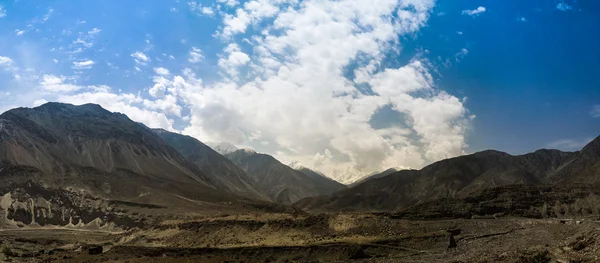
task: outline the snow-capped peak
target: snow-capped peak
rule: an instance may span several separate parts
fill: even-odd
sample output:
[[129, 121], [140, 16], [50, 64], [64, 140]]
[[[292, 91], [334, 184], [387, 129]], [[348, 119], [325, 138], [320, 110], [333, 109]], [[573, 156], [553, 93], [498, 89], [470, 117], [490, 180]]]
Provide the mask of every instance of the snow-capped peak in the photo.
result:
[[249, 148], [244, 148], [242, 149], [245, 153], [250, 154], [254, 154], [258, 153], [253, 149]]
[[292, 168], [296, 170], [300, 170], [306, 168], [308, 168], [300, 163], [301, 162], [296, 161], [292, 161], [287, 164], [287, 165]]
[[223, 155], [224, 155], [235, 151], [239, 149], [234, 145], [229, 143], [223, 142], [207, 142], [206, 145], [207, 145], [217, 152]]

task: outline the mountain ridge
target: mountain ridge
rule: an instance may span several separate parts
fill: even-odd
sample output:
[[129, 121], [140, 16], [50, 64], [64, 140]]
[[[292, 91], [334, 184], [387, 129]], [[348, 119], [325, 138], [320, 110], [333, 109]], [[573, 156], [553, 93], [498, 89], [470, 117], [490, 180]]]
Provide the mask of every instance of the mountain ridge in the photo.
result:
[[249, 151], [241, 149], [234, 152], [224, 155], [242, 169], [260, 185], [262, 190], [268, 194], [275, 202], [286, 204], [290, 204], [302, 198], [309, 196], [316, 196], [333, 192], [345, 188], [345, 186], [321, 175], [315, 176], [310, 176], [285, 165], [269, 155]]
[[306, 198], [294, 204], [304, 209], [318, 211], [393, 211], [400, 208], [444, 198], [463, 198], [487, 189], [511, 185], [530, 185], [559, 184], [569, 182], [600, 182], [597, 178], [600, 170], [600, 136], [580, 151], [572, 152], [567, 152], [551, 149], [541, 149], [530, 153], [519, 155], [514, 155], [494, 150], [487, 150], [467, 155], [442, 160], [429, 165], [420, 170], [400, 171], [382, 177], [369, 180], [345, 190], [325, 196]]

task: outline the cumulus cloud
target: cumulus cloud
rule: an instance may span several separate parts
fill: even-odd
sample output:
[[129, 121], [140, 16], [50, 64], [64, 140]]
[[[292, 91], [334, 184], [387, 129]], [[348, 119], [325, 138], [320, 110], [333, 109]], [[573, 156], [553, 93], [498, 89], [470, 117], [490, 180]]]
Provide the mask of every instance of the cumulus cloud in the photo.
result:
[[250, 61], [250, 57], [246, 53], [242, 52], [238, 44], [232, 43], [224, 49], [225, 56], [219, 59], [218, 63], [221, 69], [230, 76], [236, 78], [238, 74], [238, 67], [246, 64]]
[[[400, 35], [413, 33], [424, 26], [434, 5], [434, 1], [398, 1], [380, 0], [375, 3], [350, 0], [335, 1], [308, 1], [298, 5], [290, 5], [256, 1], [247, 2], [232, 15], [224, 15], [221, 36], [232, 37], [239, 33], [245, 33], [250, 24], [258, 26], [261, 22], [270, 21], [264, 30], [256, 30], [244, 41], [251, 47], [244, 51], [231, 37], [218, 62], [221, 72], [230, 77], [208, 85], [189, 70], [168, 79], [159, 77], [150, 92], [153, 97], [177, 96], [190, 112], [189, 126], [184, 129], [185, 133], [207, 141], [221, 141], [266, 150], [281, 159], [298, 161], [347, 183], [373, 171], [399, 166], [418, 168], [433, 161], [462, 154], [466, 146], [464, 137], [469, 118], [462, 100], [440, 90], [435, 87], [427, 62], [416, 59], [407, 64], [389, 68], [382, 65], [385, 55], [398, 44]], [[402, 123], [392, 123], [390, 128], [376, 129], [369, 123], [372, 118], [382, 107], [390, 107], [395, 114], [402, 115], [406, 121]], [[344, 69], [358, 62], [353, 79], [344, 74]], [[368, 86], [372, 92], [362, 92], [355, 87], [360, 84]]]
[[159, 75], [170, 75], [170, 74], [169, 70], [163, 67], [158, 67], [154, 68], [155, 73]]
[[189, 56], [188, 61], [191, 63], [197, 63], [201, 61], [204, 57], [201, 50], [199, 48], [193, 47], [192, 48], [189, 53]]
[[478, 8], [471, 10], [463, 10], [462, 13], [463, 15], [476, 16], [484, 12], [486, 12], [486, 8], [482, 6], [479, 6]]
[[85, 61], [73, 62], [72, 68], [76, 70], [90, 69], [95, 63], [94, 61], [90, 60], [83, 60]]
[[151, 59], [142, 52], [138, 51], [137, 51], [133, 53], [129, 56], [133, 57], [136, 64], [141, 65], [146, 65], [146, 63], [151, 61]]
[[59, 76], [48, 74], [42, 76], [42, 78], [40, 83], [40, 87], [45, 91], [60, 93], [61, 92], [72, 92], [81, 89], [81, 87], [76, 85], [64, 82], [68, 79], [64, 76]]
[[0, 56], [0, 67], [2, 67], [7, 68], [13, 64], [13, 60], [11, 58], [4, 56]]
[[264, 19], [272, 17], [278, 13], [279, 8], [270, 1], [264, 0], [255, 0], [244, 3], [243, 8], [238, 8], [234, 14], [226, 14], [223, 20], [224, 28], [220, 34], [225, 38], [229, 38], [237, 34], [244, 33], [250, 24], [254, 23], [254, 24], [258, 23]]
[[[224, 42], [224, 49], [217, 54], [218, 75], [206, 82], [190, 68], [180, 71], [159, 67], [153, 68], [152, 84], [137, 94], [117, 92], [106, 86], [75, 85], [74, 79], [59, 75], [45, 74], [39, 81], [39, 89], [52, 95], [44, 98], [77, 104], [95, 102], [110, 110], [125, 113], [133, 119], [149, 126], [172, 130], [174, 116], [183, 122], [183, 132], [204, 141], [226, 142], [272, 154], [281, 161], [296, 161], [345, 182], [350, 182], [372, 172], [393, 167], [419, 168], [434, 161], [463, 154], [466, 148], [465, 135], [470, 117], [463, 100], [436, 88], [430, 62], [417, 57], [404, 64], [390, 65], [388, 54], [400, 52], [402, 36], [415, 33], [425, 26], [434, 7], [434, 0], [386, 0], [366, 1], [351, 0], [285, 1], [250, 0], [241, 4], [231, 0], [220, 0], [214, 7], [221, 24], [216, 35]], [[371, 121], [384, 110], [402, 120], [375, 127]], [[199, 64], [204, 58], [203, 51], [193, 46], [180, 60]], [[150, 63], [151, 59], [141, 50], [130, 54], [137, 69]], [[203, 12], [203, 6], [188, 4], [198, 12]], [[86, 35], [100, 34], [92, 29]]]
[[7, 13], [6, 12], [6, 8], [5, 10], [4, 6], [0, 5], [0, 18], [2, 18], [6, 17]]
[[591, 110], [590, 113], [593, 118], [600, 118], [600, 105], [594, 105]]

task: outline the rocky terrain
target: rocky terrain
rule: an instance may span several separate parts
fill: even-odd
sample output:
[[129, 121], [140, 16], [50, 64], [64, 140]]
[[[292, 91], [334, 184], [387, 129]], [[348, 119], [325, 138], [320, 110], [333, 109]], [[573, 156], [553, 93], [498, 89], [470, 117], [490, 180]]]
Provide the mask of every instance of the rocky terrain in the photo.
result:
[[16, 262], [520, 262], [598, 262], [600, 258], [600, 223], [594, 218], [581, 218], [533, 219], [514, 217], [491, 219], [415, 220], [398, 219], [384, 214], [316, 214], [312, 215], [271, 213], [267, 214], [243, 214], [182, 220], [165, 220], [152, 227], [125, 232], [111, 232], [92, 230], [73, 230], [59, 229], [39, 231], [20, 229], [0, 231], [0, 243], [4, 248], [0, 259]]
[[96, 105], [89, 104], [78, 106], [56, 103], [49, 103], [32, 109], [26, 108], [13, 109], [0, 115], [0, 197], [2, 195], [0, 225], [10, 227], [27, 225], [40, 226], [55, 226], [98, 227], [127, 229], [139, 225], [140, 214], [125, 213], [119, 209], [124, 206], [134, 209], [147, 207], [160, 207], [176, 215], [180, 211], [201, 211], [206, 214], [217, 213], [230, 210], [251, 210], [255, 207], [276, 206], [267, 202], [256, 190], [247, 196], [236, 194], [237, 190], [222, 174], [206, 173], [191, 161], [186, 158], [150, 129], [132, 121], [125, 115], [109, 112]]
[[258, 186], [253, 179], [248, 176], [244, 171], [239, 168], [232, 162], [220, 154], [198, 140], [192, 137], [170, 132], [160, 129], [153, 129], [156, 133], [186, 158], [197, 166], [205, 174], [211, 175], [223, 185], [230, 190], [238, 195], [261, 200], [270, 200], [267, 196], [260, 191]]

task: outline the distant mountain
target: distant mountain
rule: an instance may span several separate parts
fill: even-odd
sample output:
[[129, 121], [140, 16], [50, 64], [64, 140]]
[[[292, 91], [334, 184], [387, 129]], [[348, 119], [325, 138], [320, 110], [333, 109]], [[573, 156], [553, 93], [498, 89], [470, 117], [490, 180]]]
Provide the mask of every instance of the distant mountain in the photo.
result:
[[152, 129], [157, 134], [186, 158], [200, 168], [203, 173], [210, 176], [213, 179], [220, 182], [223, 187], [238, 195], [261, 200], [269, 200], [269, 198], [259, 190], [254, 180], [247, 175], [244, 171], [239, 168], [231, 161], [198, 140], [192, 137], [170, 132], [162, 129]]
[[350, 184], [349, 187], [352, 187], [360, 184], [368, 180], [373, 179], [380, 178], [388, 175], [403, 169], [391, 168], [390, 168], [382, 172], [376, 172], [368, 175], [357, 181]]
[[8, 111], [0, 115], [0, 212], [0, 224], [34, 224], [74, 225], [91, 223], [104, 224], [108, 221], [119, 222], [129, 222], [122, 210], [116, 209], [121, 204], [135, 204], [139, 207], [196, 207], [201, 205], [204, 211], [221, 209], [243, 203], [247, 203], [249, 199], [231, 193], [221, 180], [205, 173], [147, 127], [131, 120], [123, 114], [109, 112], [98, 105], [88, 104], [79, 106], [57, 103], [48, 103], [35, 108], [19, 108]]
[[270, 155], [256, 153], [254, 150], [242, 149], [225, 155], [227, 157], [256, 181], [261, 189], [268, 194], [271, 199], [279, 203], [285, 204], [289, 204], [306, 197], [323, 195], [332, 193], [345, 188], [345, 186], [321, 175], [316, 173], [309, 173], [309, 175], [285, 165], [278, 161]]
[[[298, 167], [294, 169], [301, 172], [313, 180], [318, 181], [326, 188], [331, 189], [339, 189], [342, 184], [330, 178], [329, 178], [321, 173], [305, 167]], [[345, 185], [342, 189], [346, 189]]]
[[235, 151], [239, 149], [234, 145], [229, 143], [222, 142], [218, 143], [212, 142], [207, 142], [206, 145], [207, 145], [215, 151], [223, 155], [224, 155]]
[[297, 206], [310, 210], [385, 211], [393, 211], [400, 208], [443, 198], [462, 198], [480, 193], [487, 189], [512, 185], [531, 185], [599, 182], [600, 170], [600, 139], [596, 139], [585, 147], [581, 152], [564, 152], [556, 150], [539, 150], [529, 154], [514, 156], [501, 152], [490, 150], [440, 161], [432, 164], [418, 171], [399, 171], [383, 177], [368, 180], [351, 188], [330, 195], [325, 197], [307, 198], [296, 203]]

